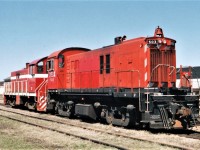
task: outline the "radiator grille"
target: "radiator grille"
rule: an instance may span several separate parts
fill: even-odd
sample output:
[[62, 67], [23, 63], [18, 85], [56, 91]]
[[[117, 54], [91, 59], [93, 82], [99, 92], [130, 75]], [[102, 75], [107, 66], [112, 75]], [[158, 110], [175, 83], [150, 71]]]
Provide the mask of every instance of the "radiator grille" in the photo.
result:
[[[176, 62], [175, 57], [175, 51], [169, 50], [165, 51], [161, 51], [157, 49], [151, 49], [150, 52], [150, 69], [151, 77], [150, 81], [153, 82], [168, 82], [169, 73], [168, 70], [169, 66], [176, 66], [175, 65]], [[171, 75], [171, 82], [175, 82], [176, 76], [175, 78], [176, 73], [175, 72], [175, 68]], [[170, 70], [171, 72], [173, 68], [171, 67]]]

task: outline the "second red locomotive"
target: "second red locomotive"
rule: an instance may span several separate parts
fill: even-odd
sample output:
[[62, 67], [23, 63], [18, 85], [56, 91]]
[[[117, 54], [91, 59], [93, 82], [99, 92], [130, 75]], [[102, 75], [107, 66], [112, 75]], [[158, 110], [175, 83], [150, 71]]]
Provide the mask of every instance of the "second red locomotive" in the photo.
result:
[[[40, 82], [35, 80], [36, 76], [34, 74], [28, 79], [28, 83], [34, 79], [35, 86], [33, 100], [29, 100], [31, 95], [16, 95], [13, 89], [13, 83], [17, 81], [12, 76], [18, 75], [11, 75], [11, 81], [5, 83], [6, 89], [11, 89], [11, 91], [5, 90], [4, 98], [6, 103], [11, 102], [17, 104], [25, 105], [25, 103], [32, 104], [36, 109], [40, 110], [38, 106], [42, 105], [43, 111], [52, 111], [67, 117], [77, 116], [88, 117], [95, 120], [103, 120], [110, 124], [122, 126], [138, 126], [142, 127], [171, 129], [176, 128], [187, 128], [195, 125], [199, 112], [199, 101], [197, 95], [192, 95], [189, 88], [176, 89], [176, 54], [175, 45], [176, 41], [172, 39], [164, 37], [162, 29], [158, 27], [155, 31], [154, 36], [150, 37], [143, 37], [127, 40], [125, 36], [115, 38], [115, 44], [95, 50], [91, 50], [83, 48], [75, 47], [68, 48], [54, 52], [44, 59], [46, 64], [47, 68], [43, 68], [43, 73], [48, 74], [47, 78], [40, 76]], [[31, 66], [29, 63], [28, 67], [30, 71]], [[26, 71], [25, 74], [33, 74]], [[45, 101], [45, 105], [39, 104]], [[19, 103], [19, 99], [23, 100]]]

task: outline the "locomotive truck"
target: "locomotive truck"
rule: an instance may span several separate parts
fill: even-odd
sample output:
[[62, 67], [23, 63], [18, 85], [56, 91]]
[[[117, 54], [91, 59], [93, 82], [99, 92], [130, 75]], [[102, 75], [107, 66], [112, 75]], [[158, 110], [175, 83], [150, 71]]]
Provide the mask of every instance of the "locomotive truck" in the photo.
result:
[[142, 37], [126, 40], [126, 36], [120, 37], [116, 37], [114, 41], [114, 45], [107, 46], [94, 50], [78, 47], [71, 47], [56, 51], [48, 56], [26, 64], [26, 68], [11, 73], [11, 79], [5, 82], [4, 102], [13, 106], [20, 105], [39, 111], [52, 112], [70, 118], [74, 116], [85, 117], [95, 120], [104, 121], [110, 124], [121, 126], [146, 127], [156, 129], [187, 129], [194, 126], [199, 113], [199, 101], [198, 96], [191, 93], [191, 88], [186, 87], [176, 88], [176, 52], [175, 45], [176, 41], [170, 38], [165, 37], [161, 28], [157, 26], [153, 37]]

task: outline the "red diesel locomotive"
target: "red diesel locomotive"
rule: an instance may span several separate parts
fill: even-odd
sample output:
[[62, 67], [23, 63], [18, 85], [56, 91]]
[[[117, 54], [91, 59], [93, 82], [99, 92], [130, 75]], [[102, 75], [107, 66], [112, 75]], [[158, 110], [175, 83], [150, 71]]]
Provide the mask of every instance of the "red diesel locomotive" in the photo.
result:
[[[115, 38], [115, 44], [95, 50], [90, 50], [85, 48], [73, 47], [57, 51], [42, 59], [33, 62], [27, 65], [25, 69], [11, 73], [11, 81], [5, 82], [5, 92], [4, 96], [5, 102], [14, 105], [24, 105], [28, 106], [39, 111], [51, 111], [67, 117], [78, 116], [92, 118], [90, 119], [105, 121], [110, 124], [122, 126], [136, 126], [160, 129], [169, 129], [182, 128], [186, 129], [195, 125], [199, 112], [199, 101], [198, 96], [191, 93], [190, 88], [186, 88], [176, 89], [176, 56], [175, 45], [176, 41], [172, 39], [164, 37], [162, 29], [157, 27], [153, 37], [143, 37], [127, 40], [125, 36]], [[37, 71], [42, 70], [41, 73]]]

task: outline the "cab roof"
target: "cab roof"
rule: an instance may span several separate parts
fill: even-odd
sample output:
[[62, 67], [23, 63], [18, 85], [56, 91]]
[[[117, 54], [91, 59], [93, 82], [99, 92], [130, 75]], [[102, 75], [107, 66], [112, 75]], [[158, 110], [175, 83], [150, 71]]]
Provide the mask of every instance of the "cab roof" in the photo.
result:
[[41, 61], [48, 58], [46, 57], [48, 56], [38, 59], [35, 60], [28, 64], [30, 65], [34, 65]]
[[52, 58], [56, 57], [56, 59], [59, 55], [61, 53], [65, 51], [76, 50], [90, 51], [90, 49], [78, 47], [71, 47], [67, 48], [64, 48], [66, 49], [56, 51], [49, 55], [48, 58]]

